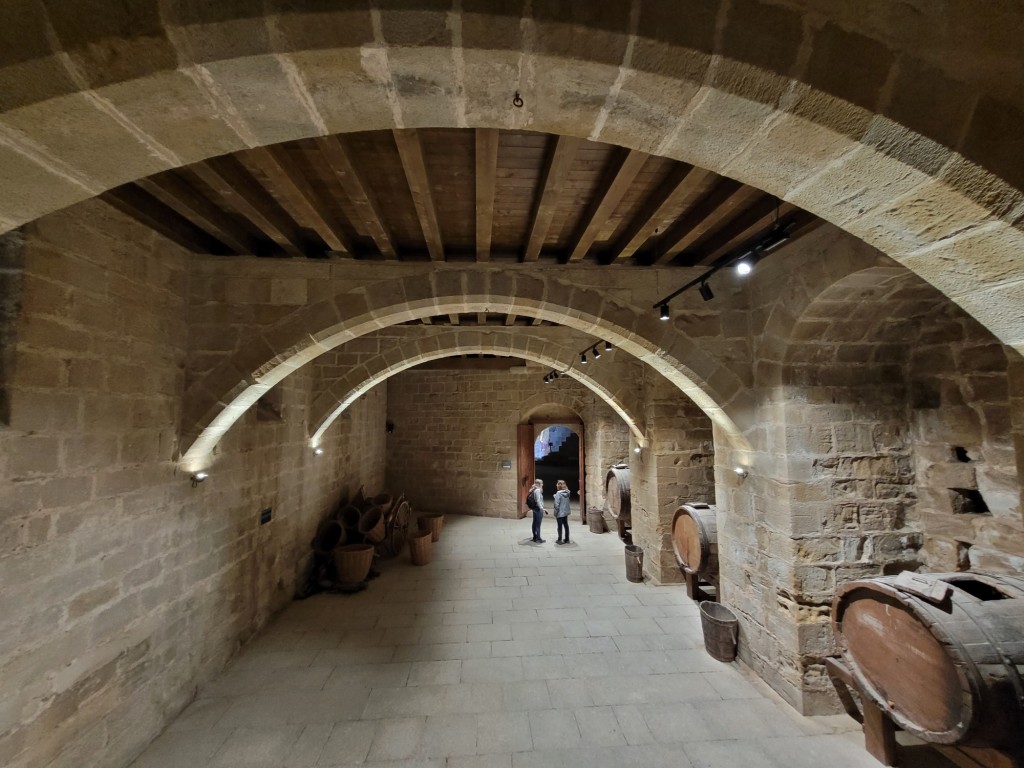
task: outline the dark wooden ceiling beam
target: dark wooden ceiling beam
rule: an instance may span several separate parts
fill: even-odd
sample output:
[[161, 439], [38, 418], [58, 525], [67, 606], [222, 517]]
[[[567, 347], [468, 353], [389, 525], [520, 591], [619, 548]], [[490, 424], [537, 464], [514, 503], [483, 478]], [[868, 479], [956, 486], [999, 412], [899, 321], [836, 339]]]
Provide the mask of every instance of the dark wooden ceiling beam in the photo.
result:
[[99, 198], [122, 213], [190, 251], [208, 254], [224, 254], [229, 252], [228, 247], [134, 184], [129, 184], [106, 191]]
[[558, 136], [543, 171], [543, 180], [540, 186], [541, 192], [535, 207], [527, 246], [522, 261], [529, 262], [537, 260], [543, 247], [568, 170], [581, 140], [571, 136]]
[[651, 266], [667, 264], [688, 245], [695, 241], [720, 219], [723, 207], [728, 206], [730, 211], [735, 204], [730, 205], [730, 201], [737, 197], [746, 198], [750, 193], [744, 190], [753, 190], [734, 180], [725, 178], [719, 180], [709, 192], [702, 197], [678, 219], [668, 229], [658, 242], [650, 262]]
[[479, 128], [475, 130], [476, 210], [476, 256], [478, 262], [486, 262], [490, 260], [493, 225], [499, 140], [499, 133], [497, 129], [483, 129]]
[[786, 216], [797, 209], [792, 203], [779, 202], [774, 196], [766, 195], [730, 220], [728, 224], [694, 245], [693, 250], [698, 256], [692, 261], [696, 265], [710, 265], [759, 233], [768, 231], [778, 217]]
[[445, 256], [441, 233], [434, 204], [421, 143], [417, 129], [396, 129], [392, 131], [402, 165], [431, 260], [444, 262]]
[[680, 164], [674, 167], [653, 193], [649, 196], [620, 237], [612, 250], [614, 255], [610, 263], [621, 263], [631, 258], [652, 236], [672, 211], [689, 206], [693, 200], [704, 191], [714, 178], [714, 174], [707, 170], [685, 164]]
[[605, 226], [647, 160], [649, 155], [633, 150], [624, 150], [615, 154], [607, 170], [600, 189], [572, 249], [568, 258], [568, 262], [575, 262], [584, 258], [601, 229]]
[[354, 256], [353, 247], [343, 232], [331, 223], [331, 217], [326, 207], [311, 188], [307, 180], [281, 146], [255, 148], [241, 152], [243, 161], [251, 163], [267, 180], [278, 200], [296, 221], [317, 233], [327, 246], [340, 255]]
[[213, 202], [200, 194], [184, 181], [171, 173], [167, 172], [138, 180], [136, 183], [141, 189], [227, 246], [237, 255], [256, 254], [260, 249], [258, 241], [234, 219], [215, 206]]
[[270, 196], [234, 157], [211, 160], [190, 166], [185, 170], [197, 178], [219, 197], [224, 204], [249, 221], [252, 225], [280, 247], [290, 257], [304, 256], [304, 245], [296, 230], [294, 223]]
[[384, 218], [372, 190], [355, 167], [343, 138], [338, 136], [317, 137], [316, 142], [330, 169], [358, 213], [367, 231], [382, 255], [390, 260], [398, 257], [391, 235], [384, 223]]

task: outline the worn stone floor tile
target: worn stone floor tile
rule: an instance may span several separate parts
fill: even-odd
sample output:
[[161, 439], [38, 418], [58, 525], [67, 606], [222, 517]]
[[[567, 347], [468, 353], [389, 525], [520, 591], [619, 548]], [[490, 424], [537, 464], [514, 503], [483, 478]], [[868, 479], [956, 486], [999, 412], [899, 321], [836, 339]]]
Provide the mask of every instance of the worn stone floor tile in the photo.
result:
[[377, 725], [376, 721], [370, 720], [355, 721], [339, 723], [334, 726], [318, 760], [318, 764], [327, 766], [356, 765], [364, 762], [373, 740]]
[[500, 753], [528, 751], [533, 748], [528, 714], [524, 712], [493, 712], [478, 715], [477, 728], [477, 750], [479, 754], [495, 752]]
[[316, 765], [330, 736], [333, 729], [333, 724], [316, 724], [304, 726], [298, 739], [282, 765], [283, 768], [311, 768]]
[[209, 762], [209, 768], [275, 768], [283, 764], [297, 742], [302, 730], [300, 726], [272, 727], [235, 729]]
[[367, 758], [368, 763], [386, 761], [405, 760], [418, 755], [427, 717], [415, 717], [413, 718], [386, 718], [379, 720]]
[[491, 754], [468, 757], [450, 757], [447, 762], [446, 768], [512, 768], [512, 757], [511, 753], [491, 753]]
[[580, 731], [583, 743], [589, 746], [610, 746], [625, 745], [626, 741], [614, 712], [611, 707], [601, 706], [594, 706], [574, 710], [575, 715]]
[[575, 748], [583, 742], [574, 713], [568, 710], [554, 709], [547, 710], [533, 710], [529, 712], [529, 720], [533, 746], [533, 750], [563, 749]]
[[517, 682], [502, 683], [503, 695], [503, 710], [508, 711], [516, 711], [542, 709], [552, 709], [548, 686], [545, 680], [524, 680]]
[[133, 768], [178, 768], [182, 766], [207, 766], [211, 758], [233, 733], [233, 729], [213, 729], [205, 731], [192, 731], [166, 732], [156, 739], [133, 764]]
[[411, 662], [406, 685], [411, 686], [456, 684], [461, 681], [462, 660], [444, 660], [441, 661]]
[[462, 670], [462, 682], [469, 683], [479, 682], [486, 683], [490, 682], [505, 683], [520, 681], [524, 679], [524, 661], [519, 656], [514, 657], [477, 659], [468, 659], [463, 661]]
[[477, 754], [477, 718], [475, 714], [452, 714], [426, 717], [419, 748], [420, 756], [446, 758], [473, 756]]
[[494, 650], [493, 641], [512, 641], [511, 624], [473, 624], [468, 626], [468, 642], [492, 642], [492, 656]]
[[172, 733], [184, 731], [208, 730], [216, 726], [218, 722], [235, 702], [235, 697], [220, 697], [218, 698], [199, 698], [192, 702], [167, 729], [165, 733]]

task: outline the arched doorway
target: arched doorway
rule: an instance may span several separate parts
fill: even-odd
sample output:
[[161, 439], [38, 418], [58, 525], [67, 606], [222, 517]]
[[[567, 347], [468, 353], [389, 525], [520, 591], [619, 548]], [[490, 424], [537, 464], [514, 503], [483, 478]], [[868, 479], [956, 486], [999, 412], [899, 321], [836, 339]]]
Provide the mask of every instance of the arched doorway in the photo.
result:
[[537, 433], [533, 447], [535, 468], [534, 477], [544, 482], [544, 498], [553, 498], [558, 480], [564, 480], [571, 493], [570, 498], [574, 508], [579, 505], [580, 491], [584, 486], [583, 467], [585, 466], [583, 453], [584, 447], [582, 436], [583, 424], [559, 423], [552, 424], [534, 423]]

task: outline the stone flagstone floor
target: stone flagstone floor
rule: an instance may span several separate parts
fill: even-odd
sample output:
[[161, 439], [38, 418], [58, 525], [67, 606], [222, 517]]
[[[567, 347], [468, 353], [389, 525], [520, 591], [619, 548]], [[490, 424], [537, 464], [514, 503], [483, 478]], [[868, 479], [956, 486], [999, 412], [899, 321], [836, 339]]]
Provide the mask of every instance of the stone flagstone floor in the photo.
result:
[[613, 534], [596, 535], [574, 522], [571, 546], [555, 546], [554, 520], [545, 518], [545, 545], [529, 544], [529, 522], [449, 516], [429, 566], [412, 567], [406, 554], [380, 564], [381, 576], [355, 596], [321, 595], [293, 604], [281, 613], [133, 764], [134, 768], [304, 768], [353, 765], [440, 768], [590, 768], [629, 766], [688, 768], [876, 768], [879, 764], [864, 751], [860, 729], [849, 717], [803, 718], [786, 705], [744, 666], [717, 662], [704, 651], [698, 609], [681, 588], [627, 582], [622, 544]]

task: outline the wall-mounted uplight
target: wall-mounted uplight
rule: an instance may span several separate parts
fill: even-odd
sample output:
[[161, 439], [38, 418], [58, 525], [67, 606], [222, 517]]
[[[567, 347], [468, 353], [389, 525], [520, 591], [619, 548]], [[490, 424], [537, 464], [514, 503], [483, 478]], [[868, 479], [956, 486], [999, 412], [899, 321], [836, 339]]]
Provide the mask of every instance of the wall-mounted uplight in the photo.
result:
[[323, 455], [324, 451], [324, 449], [319, 447], [317, 447], [313, 449], [313, 453], [316, 457], [317, 456]]
[[641, 450], [640, 446], [636, 446], [634, 449], [634, 453], [638, 454], [642, 451]]
[[742, 466], [737, 466], [733, 468], [734, 473], [741, 479], [745, 479], [749, 474], [748, 469]]
[[199, 483], [203, 482], [208, 476], [208, 473], [200, 471], [192, 475], [190, 479], [191, 481], [191, 485], [193, 488], [197, 487]]

